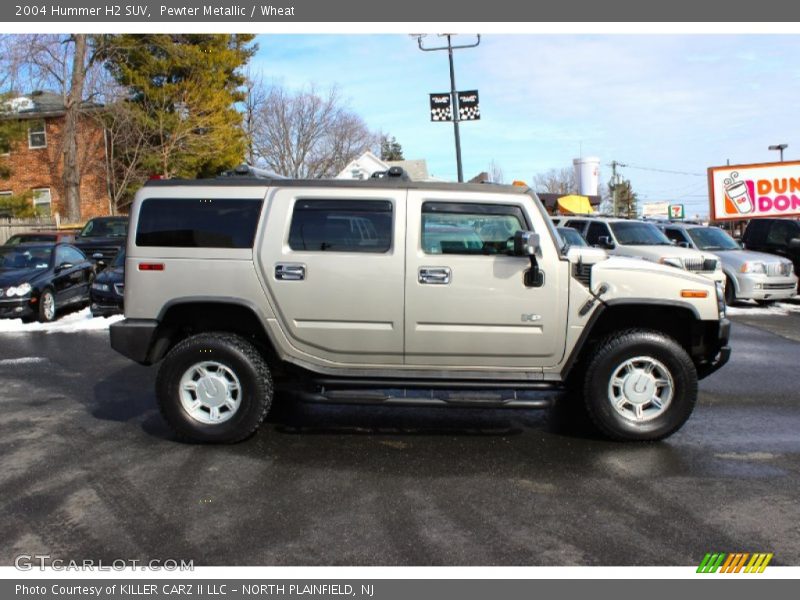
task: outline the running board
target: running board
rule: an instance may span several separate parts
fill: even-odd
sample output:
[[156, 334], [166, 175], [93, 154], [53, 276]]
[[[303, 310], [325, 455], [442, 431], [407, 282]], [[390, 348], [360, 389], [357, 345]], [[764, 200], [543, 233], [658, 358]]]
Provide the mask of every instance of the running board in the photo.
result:
[[555, 388], [537, 390], [501, 389], [492, 388], [478, 389], [426, 389], [404, 388], [369, 389], [327, 389], [323, 387], [319, 391], [313, 392], [296, 390], [292, 392], [302, 401], [315, 403], [426, 406], [453, 406], [483, 408], [551, 408], [560, 392]]

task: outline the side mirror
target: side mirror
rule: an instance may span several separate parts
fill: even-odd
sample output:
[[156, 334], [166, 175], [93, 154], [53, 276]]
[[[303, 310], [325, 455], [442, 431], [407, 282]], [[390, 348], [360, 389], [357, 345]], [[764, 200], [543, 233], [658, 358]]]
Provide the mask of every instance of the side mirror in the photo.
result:
[[537, 233], [529, 231], [517, 231], [514, 235], [514, 241], [513, 256], [535, 256], [540, 246], [540, 239]]
[[800, 249], [800, 238], [796, 237], [789, 240], [788, 245], [789, 248], [795, 250]]
[[598, 239], [598, 245], [603, 248], [608, 249], [612, 249], [615, 247], [615, 243], [611, 239], [609, 236], [600, 236]]
[[690, 246], [688, 242], [684, 241], [676, 243], [678, 246], [684, 248], [690, 248]]

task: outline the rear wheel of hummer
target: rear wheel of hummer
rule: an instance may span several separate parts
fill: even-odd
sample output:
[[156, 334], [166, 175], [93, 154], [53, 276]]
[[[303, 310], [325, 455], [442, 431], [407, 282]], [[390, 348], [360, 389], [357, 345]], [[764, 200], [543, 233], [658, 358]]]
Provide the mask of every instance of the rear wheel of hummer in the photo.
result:
[[697, 373], [691, 358], [675, 340], [657, 331], [645, 330], [629, 330], [609, 336], [599, 344], [586, 372], [583, 391], [586, 408], [591, 420], [602, 433], [611, 439], [647, 441], [662, 439], [677, 431], [690, 416], [695, 404], [697, 395]]
[[159, 407], [164, 418], [181, 439], [197, 442], [216, 442], [231, 443], [240, 441], [252, 435], [263, 421], [271, 405], [273, 391], [270, 371], [262, 355], [250, 342], [239, 336], [226, 333], [204, 333], [187, 338], [175, 346], [164, 358], [157, 377], [156, 388]]

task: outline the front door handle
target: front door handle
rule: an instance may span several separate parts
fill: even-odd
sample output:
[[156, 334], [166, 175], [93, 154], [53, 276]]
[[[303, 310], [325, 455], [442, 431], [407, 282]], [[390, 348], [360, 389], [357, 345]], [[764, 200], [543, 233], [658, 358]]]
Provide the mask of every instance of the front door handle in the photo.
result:
[[418, 273], [418, 282], [421, 284], [445, 285], [450, 283], [452, 274], [450, 267], [420, 267]]
[[305, 279], [305, 265], [300, 264], [280, 263], [275, 265], [275, 279], [278, 280], [299, 281]]

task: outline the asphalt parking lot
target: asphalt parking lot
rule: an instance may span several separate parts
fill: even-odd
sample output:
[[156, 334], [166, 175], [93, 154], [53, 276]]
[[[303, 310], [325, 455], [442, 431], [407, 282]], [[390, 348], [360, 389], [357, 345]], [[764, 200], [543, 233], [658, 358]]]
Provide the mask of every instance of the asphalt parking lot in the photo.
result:
[[669, 440], [651, 444], [620, 444], [587, 437], [568, 425], [560, 411], [515, 411], [314, 406], [279, 403], [256, 437], [235, 446], [195, 446], [175, 442], [156, 409], [153, 387], [156, 370], [136, 365], [109, 350], [106, 332], [0, 334], [0, 457], [0, 540], [0, 564], [10, 565], [17, 554], [45, 553], [60, 559], [191, 559], [201, 565], [697, 565], [707, 551], [774, 552], [773, 564], [800, 564], [800, 413], [797, 370], [800, 353], [800, 312], [735, 309], [732, 362], [702, 383], [698, 407], [687, 425]]

